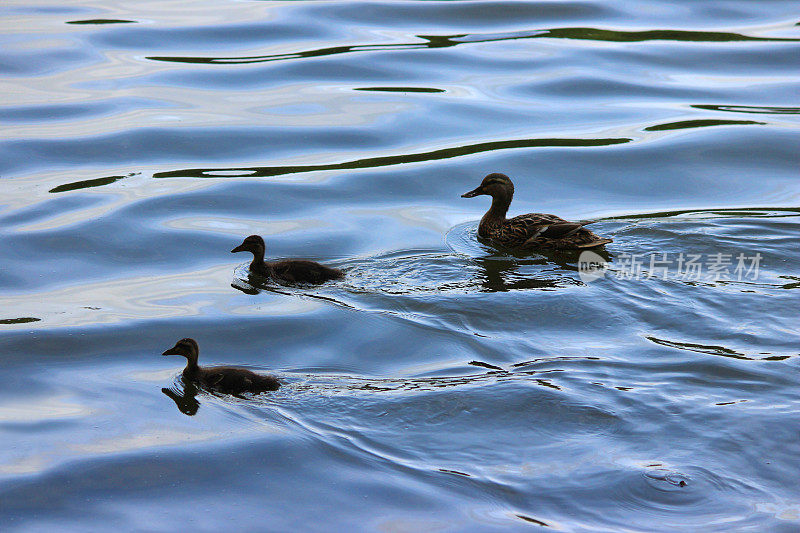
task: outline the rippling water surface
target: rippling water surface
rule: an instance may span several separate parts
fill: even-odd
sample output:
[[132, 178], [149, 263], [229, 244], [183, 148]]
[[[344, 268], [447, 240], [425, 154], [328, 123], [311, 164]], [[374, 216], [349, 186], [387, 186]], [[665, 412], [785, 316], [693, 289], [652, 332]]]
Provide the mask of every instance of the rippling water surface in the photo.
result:
[[[787, 1], [281, 2], [239, 1], [9, 1], [0, 6], [3, 25], [0, 53], [0, 358], [0, 517], [4, 530], [125, 531], [309, 530], [434, 531], [533, 529], [572, 531], [797, 531], [800, 527], [800, 337], [797, 324], [800, 284], [798, 152], [798, 3]], [[512, 214], [537, 211], [594, 222], [593, 231], [615, 238], [602, 255], [608, 270], [596, 281], [579, 274], [576, 254], [512, 254], [476, 241], [476, 227], [489, 199], [460, 199], [491, 171], [506, 172], [516, 183]], [[180, 381], [181, 359], [159, 354], [185, 335], [200, 341], [202, 363], [237, 364], [278, 374], [286, 385], [274, 394], [237, 398], [194, 390]], [[286, 287], [248, 278], [245, 257], [228, 252], [253, 232], [265, 236], [269, 257], [309, 257], [347, 269], [347, 279], [321, 287]], [[692, 255], [703, 272], [686, 270]]]

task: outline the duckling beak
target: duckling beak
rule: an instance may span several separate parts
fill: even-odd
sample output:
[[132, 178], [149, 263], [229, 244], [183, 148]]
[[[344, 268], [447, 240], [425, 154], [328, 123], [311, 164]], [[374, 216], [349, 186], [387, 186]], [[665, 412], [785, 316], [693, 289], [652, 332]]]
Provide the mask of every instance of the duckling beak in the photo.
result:
[[172, 355], [180, 355], [180, 352], [174, 347], [167, 350], [162, 353], [163, 356]]
[[462, 198], [471, 198], [480, 195], [486, 194], [482, 188], [482, 186], [479, 186], [473, 190], [468, 192], [461, 195]]
[[231, 253], [234, 253], [243, 251], [247, 251], [244, 247], [244, 243], [231, 250]]

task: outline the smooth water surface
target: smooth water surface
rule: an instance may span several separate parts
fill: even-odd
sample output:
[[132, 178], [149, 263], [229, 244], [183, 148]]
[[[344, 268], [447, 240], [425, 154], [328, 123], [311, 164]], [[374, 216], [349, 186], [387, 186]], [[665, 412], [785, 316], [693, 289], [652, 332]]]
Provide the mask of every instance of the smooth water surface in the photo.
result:
[[[4, 531], [220, 531], [443, 531], [533, 529], [568, 531], [797, 531], [800, 527], [800, 331], [800, 249], [798, 3], [789, 1], [598, 1], [154, 2], [11, 0], [0, 5], [0, 257], [0, 442], [0, 522]], [[489, 198], [459, 198], [493, 170], [516, 180], [512, 214], [539, 211], [594, 222], [593, 231], [615, 239], [601, 255], [608, 268], [593, 282], [578, 271], [578, 254], [512, 254], [476, 241], [476, 227]], [[200, 341], [202, 363], [239, 365], [278, 375], [285, 383], [277, 393], [238, 398], [193, 390], [180, 381], [182, 359], [159, 354], [187, 335]], [[245, 255], [228, 252], [254, 232], [265, 237], [270, 257], [308, 257], [347, 269], [347, 279], [320, 287], [285, 287], [248, 277]]]

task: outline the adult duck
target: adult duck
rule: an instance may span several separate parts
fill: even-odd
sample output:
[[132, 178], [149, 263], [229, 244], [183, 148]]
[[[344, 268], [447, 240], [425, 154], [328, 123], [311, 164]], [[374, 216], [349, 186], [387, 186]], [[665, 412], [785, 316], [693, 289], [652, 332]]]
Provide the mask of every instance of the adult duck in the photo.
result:
[[546, 249], [582, 249], [598, 247], [611, 242], [611, 238], [602, 238], [583, 227], [583, 223], [569, 222], [555, 215], [534, 213], [520, 215], [510, 219], [505, 218], [514, 194], [514, 185], [509, 177], [501, 173], [491, 173], [484, 178], [480, 186], [462, 195], [463, 198], [471, 198], [480, 195], [488, 195], [492, 197], [491, 207], [481, 219], [478, 230], [478, 235], [506, 248], [531, 249], [535, 248]]
[[277, 390], [280, 386], [278, 379], [271, 375], [257, 374], [245, 368], [226, 366], [202, 367], [198, 365], [199, 346], [195, 340], [190, 338], [185, 338], [178, 341], [173, 348], [167, 350], [161, 355], [179, 355], [187, 358], [187, 365], [182, 373], [184, 382], [199, 386], [204, 389], [225, 394], [240, 395], [244, 393], [258, 393]]
[[320, 284], [330, 280], [344, 278], [344, 272], [340, 269], [328, 267], [312, 261], [299, 259], [289, 259], [272, 262], [264, 262], [265, 244], [263, 238], [257, 235], [250, 235], [242, 243], [231, 251], [231, 253], [246, 251], [253, 254], [253, 259], [250, 265], [250, 272], [256, 274], [283, 282], [292, 283], [301, 283]]

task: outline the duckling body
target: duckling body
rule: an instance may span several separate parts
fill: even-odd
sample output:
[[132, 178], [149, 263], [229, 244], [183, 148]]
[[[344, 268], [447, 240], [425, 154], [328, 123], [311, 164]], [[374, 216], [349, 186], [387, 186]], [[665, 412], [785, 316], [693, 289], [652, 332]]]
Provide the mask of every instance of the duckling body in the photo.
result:
[[554, 215], [537, 213], [524, 214], [510, 219], [505, 217], [513, 197], [514, 187], [509, 177], [500, 173], [493, 173], [486, 176], [479, 187], [461, 196], [468, 199], [479, 195], [492, 195], [492, 204], [489, 210], [481, 219], [478, 230], [478, 235], [506, 248], [531, 249], [581, 249], [598, 247], [614, 241], [609, 238], [603, 238], [584, 228], [582, 223], [570, 222]]
[[290, 259], [271, 262], [264, 261], [265, 243], [259, 235], [251, 235], [244, 240], [242, 244], [233, 249], [231, 253], [243, 251], [250, 251], [253, 255], [253, 260], [250, 265], [251, 273], [275, 279], [279, 281], [291, 283], [303, 283], [320, 284], [331, 280], [344, 278], [344, 274], [342, 270], [322, 265], [313, 261], [300, 259]]
[[178, 341], [174, 347], [166, 351], [161, 355], [180, 355], [187, 358], [187, 365], [182, 374], [185, 383], [194, 384], [204, 389], [225, 394], [239, 395], [243, 393], [258, 393], [277, 390], [281, 384], [275, 376], [258, 374], [244, 368], [228, 366], [200, 367], [198, 363], [199, 348], [196, 340], [185, 338]]

